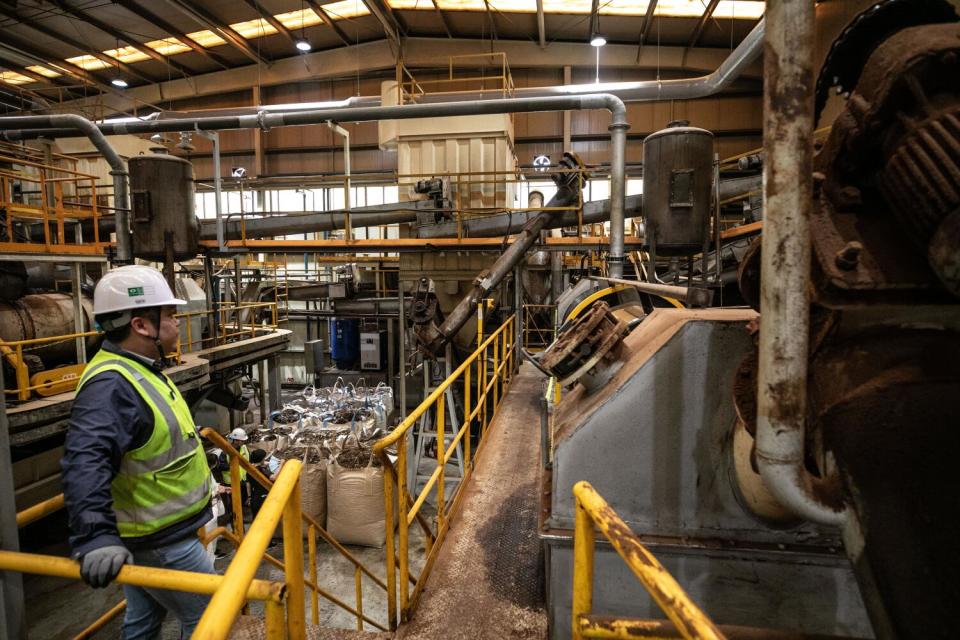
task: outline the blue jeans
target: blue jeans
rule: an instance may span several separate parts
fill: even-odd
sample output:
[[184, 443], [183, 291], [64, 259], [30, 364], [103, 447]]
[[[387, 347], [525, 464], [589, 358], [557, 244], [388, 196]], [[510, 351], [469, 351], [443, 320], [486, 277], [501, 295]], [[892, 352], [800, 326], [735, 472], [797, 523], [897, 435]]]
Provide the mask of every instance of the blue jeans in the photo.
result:
[[[124, 585], [123, 588], [127, 604], [122, 630], [122, 640], [153, 640], [159, 637], [162, 622], [169, 610], [181, 623], [181, 638], [190, 638], [211, 597], [197, 594]], [[215, 569], [204, 548], [195, 536], [169, 545], [153, 549], [133, 551], [135, 565], [213, 574]]]

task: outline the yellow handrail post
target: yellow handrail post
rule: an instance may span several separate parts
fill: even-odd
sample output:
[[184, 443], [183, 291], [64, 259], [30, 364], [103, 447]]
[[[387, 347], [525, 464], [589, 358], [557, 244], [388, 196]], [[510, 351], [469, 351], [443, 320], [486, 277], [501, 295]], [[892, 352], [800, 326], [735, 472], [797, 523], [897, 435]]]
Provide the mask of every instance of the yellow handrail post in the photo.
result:
[[362, 587], [362, 575], [359, 567], [355, 567], [355, 579], [356, 599], [357, 621], [357, 631], [363, 631], [363, 610]]
[[575, 513], [574, 566], [572, 610], [572, 640], [582, 640], [581, 621], [581, 616], [590, 614], [592, 607], [592, 594], [594, 567], [595, 536], [593, 522], [578, 497], [576, 501]]
[[592, 584], [594, 535], [594, 522], [683, 638], [690, 640], [721, 640], [725, 637], [714, 624], [696, 605], [671, 575], [640, 541], [589, 483], [580, 480], [574, 487], [576, 510], [574, 550], [574, 590], [572, 607], [574, 638], [584, 638], [583, 628], [592, 606]]
[[445, 454], [445, 394], [441, 394], [437, 400], [436, 409], [436, 442], [437, 462], [439, 469], [439, 474], [437, 482], [437, 521], [438, 531], [442, 529], [445, 521], [445, 466], [444, 462]]
[[[396, 551], [394, 539], [394, 529], [393, 525], [394, 519], [394, 486], [393, 475], [387, 467], [388, 460], [384, 460], [384, 490], [385, 524], [386, 533], [385, 540], [386, 559], [387, 609], [388, 628], [392, 631], [396, 629], [396, 565], [395, 558]], [[405, 502], [404, 499], [397, 502]], [[399, 526], [403, 526], [401, 522]]]
[[499, 402], [499, 389], [500, 377], [499, 364], [500, 360], [499, 343], [499, 339], [495, 339], [493, 343], [493, 412], [496, 413]]
[[[308, 527], [308, 560], [310, 564], [309, 571], [311, 581], [314, 585], [318, 584], [316, 554], [315, 527], [311, 523]], [[318, 595], [315, 589], [311, 590], [311, 617], [313, 625], [319, 625], [319, 608]]]
[[266, 631], [265, 640], [286, 640], [286, 629], [285, 612], [283, 604], [279, 602], [267, 601], [265, 604], [265, 623]]
[[471, 395], [471, 367], [467, 366], [464, 372], [464, 422], [466, 425], [466, 431], [464, 437], [464, 466], [465, 470], [469, 469], [471, 464], [471, 428], [472, 424]]
[[295, 480], [292, 491], [283, 510], [284, 559], [286, 584], [288, 593], [287, 606], [287, 620], [288, 634], [291, 640], [304, 640], [306, 636], [303, 570], [303, 555], [300, 492], [300, 482], [299, 477]]
[[[237, 614], [246, 600], [247, 593], [282, 513], [287, 510], [288, 500], [294, 503], [299, 513], [299, 476], [302, 465], [298, 460], [287, 460], [282, 467], [278, 477], [255, 519], [203, 615], [193, 635], [194, 640], [209, 640], [226, 638]], [[300, 629], [303, 629], [302, 542], [295, 549], [288, 547], [285, 555], [289, 557], [296, 553], [299, 566], [300, 592], [295, 594], [288, 584], [287, 589], [291, 599], [299, 594]], [[284, 518], [285, 533], [288, 526], [290, 518]], [[294, 640], [302, 640], [302, 636], [294, 636]], [[296, 489], [296, 498], [290, 497]], [[291, 610], [291, 617], [295, 616], [295, 610]], [[296, 521], [299, 532], [299, 516]], [[292, 580], [289, 573], [286, 578]]]
[[399, 582], [400, 586], [400, 608], [401, 622], [407, 622], [409, 613], [409, 581], [407, 507], [405, 498], [406, 494], [407, 440], [405, 433], [397, 442], [397, 490], [399, 510], [398, 514], [399, 526], [399, 548], [398, 552], [400, 568]]
[[244, 528], [242, 504], [242, 492], [240, 482], [240, 466], [237, 457], [230, 456], [230, 465], [231, 503], [233, 511], [233, 519], [234, 531], [238, 538], [242, 541], [244, 536]]

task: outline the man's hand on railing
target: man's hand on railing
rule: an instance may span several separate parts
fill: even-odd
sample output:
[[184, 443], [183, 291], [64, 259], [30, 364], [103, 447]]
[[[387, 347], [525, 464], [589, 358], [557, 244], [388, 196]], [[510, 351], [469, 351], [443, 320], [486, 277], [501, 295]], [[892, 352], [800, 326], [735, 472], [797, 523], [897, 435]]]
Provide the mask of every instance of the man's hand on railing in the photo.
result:
[[99, 548], [89, 552], [81, 558], [81, 576], [86, 583], [95, 588], [104, 588], [113, 581], [119, 573], [124, 564], [132, 563], [133, 555], [127, 548], [121, 545], [112, 545]]

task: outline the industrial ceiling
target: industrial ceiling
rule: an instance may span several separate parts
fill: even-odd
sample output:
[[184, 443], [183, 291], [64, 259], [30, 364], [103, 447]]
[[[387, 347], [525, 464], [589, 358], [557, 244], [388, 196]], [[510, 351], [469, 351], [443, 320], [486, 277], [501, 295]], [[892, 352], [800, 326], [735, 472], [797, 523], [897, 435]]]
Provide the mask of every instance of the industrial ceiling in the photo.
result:
[[[441, 67], [451, 44], [458, 43], [456, 53], [463, 52], [463, 41], [474, 41], [477, 52], [496, 51], [501, 42], [528, 42], [548, 52], [553, 43], [585, 43], [598, 34], [611, 43], [636, 46], [638, 62], [641, 48], [668, 47], [729, 49], [737, 45], [762, 15], [765, 2], [749, 0], [334, 0], [0, 0], [0, 112], [18, 111], [39, 103], [64, 102], [177, 80], [187, 80], [236, 68], [269, 69], [275, 62], [320, 51], [355, 48], [376, 41], [387, 41], [397, 57], [402, 57], [407, 39], [431, 40]], [[512, 66], [523, 67], [523, 60], [510, 59]], [[558, 67], [571, 62], [557, 59]]]

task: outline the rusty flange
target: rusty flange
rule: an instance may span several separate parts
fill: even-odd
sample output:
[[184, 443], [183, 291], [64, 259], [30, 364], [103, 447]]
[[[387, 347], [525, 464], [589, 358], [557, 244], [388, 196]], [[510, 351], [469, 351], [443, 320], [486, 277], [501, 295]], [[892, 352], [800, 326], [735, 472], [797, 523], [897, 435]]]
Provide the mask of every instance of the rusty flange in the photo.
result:
[[627, 323], [615, 317], [606, 302], [600, 301], [559, 336], [543, 355], [541, 365], [559, 380], [562, 387], [581, 381], [591, 390], [606, 381], [620, 366], [620, 347], [627, 330]]

